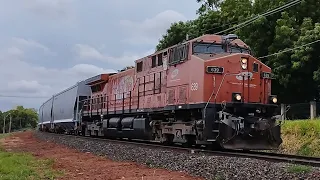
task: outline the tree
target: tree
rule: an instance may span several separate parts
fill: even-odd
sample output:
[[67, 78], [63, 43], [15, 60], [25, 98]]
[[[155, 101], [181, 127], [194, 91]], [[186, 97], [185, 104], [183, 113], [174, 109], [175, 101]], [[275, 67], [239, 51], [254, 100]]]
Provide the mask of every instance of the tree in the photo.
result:
[[187, 33], [192, 31], [193, 25], [194, 25], [193, 21], [189, 21], [185, 22], [179, 21], [180, 22], [173, 23], [167, 31], [165, 35], [163, 35], [161, 40], [160, 40], [158, 45], [156, 47], [157, 50], [161, 50], [163, 49], [179, 43], [186, 39]]
[[197, 14], [201, 14], [205, 13], [209, 11], [218, 10], [222, 1], [223, 0], [197, 0], [198, 3], [201, 3], [201, 5], [199, 9], [197, 10]]
[[[12, 120], [11, 127], [11, 131], [13, 131], [25, 128], [33, 128], [37, 126], [38, 116], [37, 112], [35, 109], [31, 108], [25, 108], [22, 106], [18, 106], [15, 108], [3, 113], [0, 113], [1, 120], [0, 127], [2, 131], [3, 125], [3, 117], [6, 116], [6, 132], [8, 132], [9, 128], [9, 121], [11, 115]], [[9, 114], [10, 112], [10, 116]]]
[[[317, 25], [313, 22], [318, 22], [320, 17], [320, 11], [313, 6], [319, 5], [319, 3], [311, 0], [304, 0], [299, 5], [291, 7], [282, 12], [277, 13], [267, 17], [263, 17], [251, 25], [244, 28], [237, 32], [243, 40], [251, 46], [255, 53], [256, 57], [264, 56], [270, 54], [276, 53], [282, 50], [293, 48], [310, 42], [317, 39]], [[317, 59], [319, 56], [315, 50], [317, 45], [313, 45], [305, 48], [300, 48], [296, 50], [283, 53], [262, 59], [262, 61], [271, 67], [276, 78], [273, 85], [274, 94], [279, 94], [279, 99], [286, 103], [292, 103], [308, 101], [319, 98], [319, 87], [317, 87], [317, 68], [320, 66]], [[262, 13], [266, 11], [266, 9], [273, 9], [282, 5], [288, 2], [287, 0], [278, 0], [274, 1], [262, 0], [256, 0], [253, 6], [252, 12], [256, 14]], [[308, 13], [308, 10], [314, 13]]]
[[229, 24], [227, 23], [237, 24], [244, 21], [244, 20], [252, 15], [253, 7], [252, 1], [250, 0], [226, 0], [220, 3], [221, 11], [221, 17], [225, 23]]
[[[298, 5], [294, 5], [286, 9], [266, 17], [262, 16], [257, 19], [246, 26], [225, 32], [224, 34], [235, 33], [247, 44], [252, 48], [255, 57], [260, 57], [276, 53], [282, 50], [293, 48], [320, 39], [320, 28], [318, 22], [320, 22], [320, 5], [320, 1], [308, 0], [302, 0]], [[226, 0], [222, 1], [202, 0], [197, 0], [201, 5], [200, 9], [196, 12], [199, 16], [193, 21], [173, 23], [166, 33], [159, 42], [157, 49], [162, 49], [181, 42], [185, 39], [186, 34], [196, 37], [204, 34], [215, 33], [227, 29], [252, 17], [267, 12], [292, 1], [290, 0], [255, 0], [254, 2], [250, 0]], [[273, 82], [273, 94], [279, 95], [279, 101], [286, 103], [293, 103], [312, 100], [320, 98], [320, 62], [319, 64], [320, 53], [316, 50], [320, 48], [320, 43], [317, 43], [301, 48], [260, 59], [264, 63], [271, 67], [276, 78]]]

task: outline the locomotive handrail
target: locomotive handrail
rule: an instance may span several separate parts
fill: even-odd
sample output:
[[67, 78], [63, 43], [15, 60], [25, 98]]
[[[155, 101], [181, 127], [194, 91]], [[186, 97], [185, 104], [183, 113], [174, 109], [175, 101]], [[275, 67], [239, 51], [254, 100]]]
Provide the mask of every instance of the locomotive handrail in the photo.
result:
[[[88, 108], [83, 111], [92, 111], [103, 114], [103, 109], [106, 109], [108, 115], [110, 109], [112, 109], [115, 111], [122, 111], [124, 114], [125, 108], [125, 107], [129, 107], [129, 112], [133, 111], [132, 110], [132, 107], [136, 105], [137, 105], [138, 108], [137, 102], [139, 102], [139, 98], [137, 101], [136, 99], [140, 97], [138, 96], [132, 96], [132, 91], [127, 91], [129, 92], [118, 93], [109, 95], [105, 94], [98, 95], [97, 97], [93, 97], [82, 100], [80, 101], [88, 102], [83, 105]], [[117, 100], [118, 96], [118, 95], [122, 97], [118, 99]]]
[[[215, 95], [214, 101], [216, 102], [216, 99], [219, 92], [221, 88], [225, 78], [227, 75], [239, 75], [239, 73], [227, 73], [225, 74], [224, 74], [223, 78], [220, 84], [216, 94]], [[211, 100], [214, 93], [214, 89], [213, 89], [211, 94], [205, 106], [204, 111], [204, 118], [206, 115], [206, 109], [209, 103], [210, 103], [210, 99]]]

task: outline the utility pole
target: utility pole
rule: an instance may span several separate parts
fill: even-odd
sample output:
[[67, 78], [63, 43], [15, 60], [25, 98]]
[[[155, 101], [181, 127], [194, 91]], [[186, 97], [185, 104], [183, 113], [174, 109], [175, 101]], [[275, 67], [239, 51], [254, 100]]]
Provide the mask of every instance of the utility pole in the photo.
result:
[[12, 120], [12, 116], [10, 115], [9, 128], [9, 133], [11, 133], [11, 126]]

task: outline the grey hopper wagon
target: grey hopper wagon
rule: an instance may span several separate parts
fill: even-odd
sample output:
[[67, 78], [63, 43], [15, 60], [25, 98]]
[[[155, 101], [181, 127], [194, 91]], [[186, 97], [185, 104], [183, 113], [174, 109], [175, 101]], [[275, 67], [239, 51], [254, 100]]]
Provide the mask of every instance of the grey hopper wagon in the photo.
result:
[[76, 84], [70, 88], [66, 89], [59, 93], [54, 95], [42, 105], [39, 109], [39, 120], [38, 124], [40, 129], [47, 130], [58, 132], [62, 132], [64, 131], [68, 132], [73, 131], [75, 126], [79, 120], [79, 113], [81, 110], [83, 100], [89, 98], [91, 95], [91, 90], [90, 86], [87, 86], [84, 81], [81, 81]]

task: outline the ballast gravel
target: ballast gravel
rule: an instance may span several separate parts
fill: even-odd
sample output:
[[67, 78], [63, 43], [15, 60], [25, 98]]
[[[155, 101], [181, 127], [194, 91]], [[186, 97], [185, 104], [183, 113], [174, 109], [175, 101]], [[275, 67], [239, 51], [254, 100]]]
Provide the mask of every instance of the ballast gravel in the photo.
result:
[[103, 156], [116, 161], [133, 161], [138, 163], [147, 165], [150, 167], [162, 168], [170, 170], [185, 172], [191, 175], [205, 178], [209, 180], [220, 179], [254, 180], [265, 179], [288, 179], [292, 180], [299, 179], [310, 179], [320, 180], [320, 168], [283, 163], [278, 163], [255, 159], [234, 157], [230, 157], [206, 155], [198, 153], [190, 153], [172, 150], [143, 147], [137, 145], [120, 143], [107, 141], [96, 139], [91, 139], [74, 136], [68, 136], [52, 134], [48, 133], [36, 132], [35, 135], [39, 139], [47, 141], [52, 141], [56, 143], [65, 145], [69, 147], [77, 149], [83, 152], [89, 152], [98, 155]]

